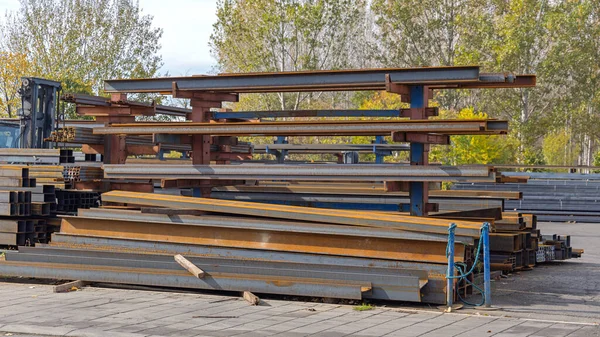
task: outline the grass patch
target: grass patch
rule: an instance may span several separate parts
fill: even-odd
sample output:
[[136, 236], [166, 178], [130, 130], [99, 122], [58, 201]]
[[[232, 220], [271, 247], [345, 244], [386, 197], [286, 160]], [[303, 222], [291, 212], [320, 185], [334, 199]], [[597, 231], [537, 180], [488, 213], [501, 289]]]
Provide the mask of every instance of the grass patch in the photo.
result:
[[353, 307], [353, 310], [358, 311], [366, 311], [371, 310], [375, 308], [376, 307], [370, 304], [363, 303], [362, 305]]

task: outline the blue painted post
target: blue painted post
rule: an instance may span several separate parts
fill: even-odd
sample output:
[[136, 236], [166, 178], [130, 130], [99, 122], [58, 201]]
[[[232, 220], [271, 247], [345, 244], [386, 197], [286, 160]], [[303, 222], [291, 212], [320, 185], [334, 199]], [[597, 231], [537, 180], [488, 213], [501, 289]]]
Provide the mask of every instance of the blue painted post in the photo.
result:
[[490, 224], [487, 222], [483, 224], [481, 236], [483, 241], [483, 252], [484, 274], [484, 283], [485, 303], [485, 307], [489, 308], [492, 304], [491, 297], [491, 282], [490, 273], [491, 269], [490, 262], [490, 257], [489, 234], [489, 228]]
[[454, 265], [454, 257], [455, 235], [455, 230], [456, 226], [453, 222], [449, 226], [448, 234], [447, 255], [448, 260], [447, 279], [447, 304], [448, 308], [451, 308], [453, 303], [454, 289], [453, 284], [454, 286], [454, 278], [453, 280], [455, 266]]
[[[379, 150], [378, 151], [376, 146], [374, 146], [375, 150], [376, 158], [376, 164], [383, 164], [384, 162], [384, 156], [382, 152], [382, 151]], [[384, 137], [382, 136], [376, 136], [375, 143], [376, 144], [384, 144]]]
[[[414, 216], [422, 216], [426, 214], [425, 208], [426, 206], [428, 196], [425, 187], [427, 183], [421, 182], [411, 182], [409, 187], [410, 207], [410, 214]], [[410, 159], [411, 165], [427, 165], [427, 153], [425, 150], [425, 144], [421, 143], [410, 143]], [[424, 108], [427, 103], [425, 100], [425, 88], [422, 86], [410, 86], [410, 108]]]
[[160, 149], [158, 153], [157, 154], [157, 159], [162, 160], [164, 159], [164, 150]]
[[[286, 155], [287, 155], [287, 150], [278, 150], [279, 154], [277, 155], [276, 155], [278, 164], [279, 163], [284, 163]], [[277, 136], [275, 143], [276, 144], [287, 144], [288, 142], [286, 136]]]
[[202, 197], [202, 193], [201, 188], [195, 187], [193, 188], [192, 189], [192, 196], [195, 197], [199, 198]]

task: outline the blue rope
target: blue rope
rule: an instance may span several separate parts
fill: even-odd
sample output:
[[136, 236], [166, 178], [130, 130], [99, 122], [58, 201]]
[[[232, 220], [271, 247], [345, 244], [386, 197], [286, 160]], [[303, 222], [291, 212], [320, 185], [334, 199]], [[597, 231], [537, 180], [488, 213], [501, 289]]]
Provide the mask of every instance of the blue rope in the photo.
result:
[[[447, 274], [445, 278], [452, 279], [458, 279], [457, 285], [462, 280], [469, 284], [481, 294], [482, 298], [480, 303], [471, 303], [461, 297], [460, 292], [456, 292], [460, 301], [468, 305], [473, 306], [481, 306], [485, 304], [485, 293], [486, 292], [470, 281], [466, 278], [473, 273], [478, 262], [481, 251], [482, 244], [483, 240], [482, 236], [484, 227], [485, 228], [490, 226], [486, 223], [484, 223], [480, 230], [480, 235], [474, 262], [470, 270], [466, 274], [464, 271], [468, 266], [464, 263], [455, 263], [455, 267], [458, 273], [457, 276]], [[456, 224], [451, 224], [448, 229], [449, 235], [453, 234], [457, 226]], [[447, 244], [446, 255], [448, 259], [449, 253], [450, 248]]]

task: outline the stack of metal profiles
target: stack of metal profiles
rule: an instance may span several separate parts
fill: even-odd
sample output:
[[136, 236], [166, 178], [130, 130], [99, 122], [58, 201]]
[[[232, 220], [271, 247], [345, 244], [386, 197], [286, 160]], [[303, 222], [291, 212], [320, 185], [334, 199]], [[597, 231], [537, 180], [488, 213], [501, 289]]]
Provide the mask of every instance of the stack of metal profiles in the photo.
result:
[[567, 221], [588, 222], [592, 223], [600, 222], [600, 174], [552, 173], [524, 172], [503, 172], [503, 175], [511, 177], [529, 177], [527, 183], [511, 183], [501, 184], [479, 183], [457, 183], [452, 186], [452, 190], [466, 190], [507, 191], [521, 192], [524, 196], [519, 200], [506, 200], [504, 209], [536, 214], [539, 221], [555, 221], [562, 222]]
[[[1, 275], [68, 279], [202, 289], [247, 290], [263, 293], [355, 299], [369, 298], [434, 303], [444, 303], [447, 235], [448, 220], [391, 215], [386, 213], [312, 209], [304, 207], [280, 206], [220, 200], [113, 191], [103, 194], [103, 202], [143, 206], [141, 211], [110, 209], [79, 210], [78, 216], [63, 217], [60, 234], [54, 234], [51, 246], [6, 253], [6, 261], [0, 264]], [[476, 222], [458, 221], [455, 261], [469, 263], [474, 238], [478, 237], [481, 224]], [[203, 279], [198, 279], [184, 271], [173, 259], [173, 254], [182, 254], [209, 274]], [[168, 215], [183, 211], [206, 211], [205, 215]], [[159, 206], [165, 213], [155, 212]]]
[[[105, 81], [105, 92], [113, 94], [113, 100], [95, 97], [71, 97], [79, 114], [110, 120], [110, 126], [94, 127], [93, 134], [120, 145], [111, 149], [104, 170], [105, 178], [114, 181], [182, 180], [204, 185], [193, 192], [210, 192], [211, 187], [253, 181], [380, 183], [384, 181], [409, 185], [410, 214], [423, 215], [431, 209], [426, 193], [431, 182], [495, 182], [499, 178], [493, 168], [486, 166], [429, 166], [425, 156], [427, 144], [448, 144], [450, 135], [495, 135], [508, 133], [508, 122], [500, 120], [427, 120], [438, 111], [426, 106], [429, 89], [464, 88], [510, 88], [535, 86], [535, 75], [481, 74], [478, 67], [439, 67], [432, 68], [244, 74]], [[458, 223], [454, 260], [472, 266], [474, 240], [480, 235], [481, 217], [471, 215], [477, 221], [464, 221], [464, 214], [443, 214], [429, 218], [376, 211], [328, 209], [248, 202], [178, 196], [112, 191], [102, 195], [103, 203], [115, 203], [115, 207], [136, 207], [140, 210], [110, 209], [80, 210], [77, 216], [65, 217], [50, 246], [9, 253], [0, 265], [0, 274], [19, 276], [242, 291], [265, 293], [358, 299], [368, 298], [437, 303], [446, 303], [447, 233], [450, 222]], [[350, 165], [292, 164], [288, 165], [228, 164], [232, 157], [213, 159], [210, 141], [220, 140], [219, 146], [236, 146], [238, 136], [362, 136], [391, 136], [396, 142], [411, 142], [411, 166], [381, 164]], [[411, 99], [411, 108], [385, 112], [352, 110], [321, 112], [315, 116], [391, 116], [399, 118], [386, 120], [246, 122], [244, 115], [224, 117], [225, 112], [210, 112], [209, 107], [221, 106], [222, 101], [236, 101], [242, 93], [336, 91], [357, 91], [362, 90], [386, 90]], [[127, 164], [126, 137], [175, 138], [183, 145], [191, 145], [193, 165]], [[130, 123], [134, 116], [157, 113], [155, 106], [114, 99], [125, 93], [166, 93], [192, 99], [192, 111], [185, 112], [187, 117], [199, 122], [176, 122]], [[207, 277], [199, 280], [173, 262], [173, 254], [182, 254], [207, 272]], [[130, 115], [124, 124], [110, 107], [127, 106]], [[285, 116], [290, 112], [267, 112], [258, 118]], [[464, 284], [458, 284], [464, 294], [471, 290]]]
[[[32, 172], [28, 166], [16, 165], [5, 165], [0, 167], [0, 246], [33, 245], [37, 243], [47, 243], [51, 232], [46, 226], [46, 219], [51, 215], [51, 211], [56, 208], [55, 186], [50, 184], [37, 186], [35, 180], [57, 171], [58, 166], [40, 166], [32, 167]], [[29, 178], [33, 175], [38, 178]]]
[[[409, 192], [387, 192], [383, 183], [354, 181], [333, 183], [329, 182], [292, 182], [260, 181], [255, 185], [245, 185], [214, 187], [211, 193], [211, 197], [219, 199], [268, 203], [323, 208], [368, 210], [390, 212], [404, 212], [402, 205], [409, 204]], [[519, 199], [522, 195], [518, 192], [456, 191], [440, 190], [439, 183], [431, 182], [429, 188], [429, 200], [439, 205], [439, 211], [462, 211], [495, 208], [503, 209], [506, 199]], [[182, 191], [182, 195], [191, 196], [191, 190]]]
[[2, 148], [0, 151], [0, 162], [8, 163], [29, 164], [49, 164], [58, 165], [64, 163], [74, 163], [73, 151], [64, 149], [32, 149], [10, 148]]

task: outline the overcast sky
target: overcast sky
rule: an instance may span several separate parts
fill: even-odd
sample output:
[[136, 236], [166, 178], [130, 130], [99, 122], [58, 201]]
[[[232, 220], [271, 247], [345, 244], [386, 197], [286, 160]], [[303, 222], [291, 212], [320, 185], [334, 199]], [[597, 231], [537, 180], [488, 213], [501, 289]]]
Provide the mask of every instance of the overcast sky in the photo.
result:
[[[210, 35], [212, 31], [212, 25], [216, 20], [216, 0], [138, 0], [144, 14], [148, 14], [154, 17], [154, 25], [163, 29], [163, 36], [161, 42], [162, 47], [161, 52], [164, 64], [161, 73], [169, 72], [171, 76], [202, 74], [210, 72], [216, 63], [215, 59], [211, 57], [208, 44]], [[19, 0], [0, 0], [0, 13], [4, 14], [8, 10], [17, 10], [19, 6]]]

